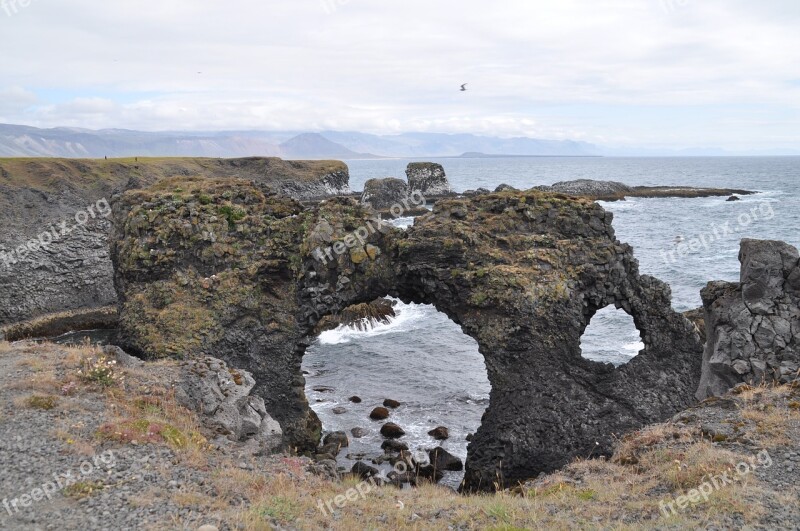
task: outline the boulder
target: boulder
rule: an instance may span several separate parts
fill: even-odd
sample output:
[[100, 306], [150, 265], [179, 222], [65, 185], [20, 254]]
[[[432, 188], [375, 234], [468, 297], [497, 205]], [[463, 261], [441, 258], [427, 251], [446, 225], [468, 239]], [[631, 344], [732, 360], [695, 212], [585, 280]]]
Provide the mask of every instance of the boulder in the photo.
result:
[[502, 185], [497, 186], [495, 190], [495, 193], [511, 191], [511, 192], [515, 192], [519, 190], [509, 185], [505, 184], [500, 184]]
[[463, 470], [463, 464], [461, 460], [448, 452], [443, 447], [439, 447], [429, 451], [429, 456], [430, 462], [437, 470], [444, 471], [459, 471]]
[[383, 425], [380, 431], [381, 435], [389, 439], [394, 439], [402, 437], [405, 435], [405, 431], [398, 425], [390, 422]]
[[729, 202], [733, 202], [740, 201], [741, 199], [740, 197], [733, 195], [735, 196], [731, 196], [725, 201]]
[[395, 409], [401, 406], [401, 403], [395, 400], [390, 399], [386, 399], [383, 401], [383, 405], [387, 408]]
[[441, 426], [429, 431], [428, 434], [432, 437], [437, 440], [445, 440], [449, 438], [449, 432], [448, 428]]
[[327, 446], [328, 445], [334, 444], [341, 448], [349, 446], [349, 441], [346, 433], [341, 431], [336, 431], [338, 432], [333, 432], [326, 435], [323, 440], [323, 444]]
[[368, 431], [362, 428], [358, 427], [351, 429], [351, 435], [355, 438], [361, 438], [365, 437], [368, 433]]
[[397, 452], [408, 451], [409, 447], [405, 443], [392, 439], [383, 441], [380, 448], [387, 452]]
[[364, 480], [377, 476], [379, 473], [379, 469], [368, 465], [358, 460], [351, 469], [351, 473], [360, 478]]
[[408, 183], [409, 192], [419, 192], [426, 198], [446, 195], [450, 195], [452, 192], [450, 184], [446, 176], [444, 169], [440, 164], [425, 162], [409, 163], [406, 172]]
[[362, 402], [362, 400], [360, 397], [356, 396], [353, 396], [348, 399], [348, 400], [353, 403], [355, 403], [357, 404]]
[[[232, 442], [246, 443], [253, 441], [251, 445], [256, 452], [273, 453], [281, 448], [282, 431], [279, 425], [267, 412], [263, 398], [250, 395], [256, 383], [253, 377], [248, 371], [229, 368], [224, 361], [207, 356], [202, 358], [188, 361], [181, 369], [181, 373], [175, 386], [175, 394], [177, 402], [184, 407], [200, 414], [204, 427], [225, 436]], [[115, 346], [113, 350], [117, 355], [122, 350]]]
[[387, 408], [383, 407], [377, 407], [372, 410], [370, 414], [370, 418], [374, 420], [384, 420], [388, 418], [390, 414]]

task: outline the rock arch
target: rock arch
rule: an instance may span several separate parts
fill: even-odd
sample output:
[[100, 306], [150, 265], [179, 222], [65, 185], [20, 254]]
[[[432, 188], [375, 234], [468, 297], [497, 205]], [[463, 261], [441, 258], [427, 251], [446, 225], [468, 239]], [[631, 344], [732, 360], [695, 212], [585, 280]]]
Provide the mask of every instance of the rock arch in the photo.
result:
[[[209, 353], [253, 373], [270, 414], [281, 423], [289, 446], [308, 451], [317, 445], [321, 426], [306, 402], [300, 364], [313, 330], [322, 317], [387, 294], [409, 302], [434, 305], [478, 342], [492, 388], [489, 407], [467, 452], [465, 490], [492, 490], [554, 469], [575, 457], [611, 453], [614, 437], [652, 422], [663, 420], [691, 403], [699, 381], [702, 347], [693, 325], [671, 309], [669, 287], [655, 278], [640, 275], [631, 248], [615, 240], [611, 215], [591, 201], [535, 192], [508, 192], [442, 201], [405, 233], [388, 226], [351, 199], [336, 198], [309, 209], [250, 182], [186, 180], [160, 183], [150, 190], [129, 192], [115, 200], [112, 246], [116, 287], [120, 298], [121, 340], [129, 348], [148, 357]], [[644, 352], [620, 369], [582, 359], [579, 340], [595, 311], [612, 303], [632, 315], [646, 345]]]

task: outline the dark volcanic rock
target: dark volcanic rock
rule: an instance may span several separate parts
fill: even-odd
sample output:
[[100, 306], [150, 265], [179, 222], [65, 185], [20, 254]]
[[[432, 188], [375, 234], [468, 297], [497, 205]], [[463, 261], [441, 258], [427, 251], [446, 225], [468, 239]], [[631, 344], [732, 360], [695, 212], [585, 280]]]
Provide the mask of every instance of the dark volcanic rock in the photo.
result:
[[383, 425], [380, 431], [381, 435], [385, 437], [390, 439], [394, 439], [402, 437], [405, 435], [405, 431], [398, 425], [390, 422]]
[[569, 195], [599, 197], [612, 196], [629, 193], [634, 190], [630, 187], [620, 182], [608, 181], [601, 181], [586, 179], [579, 179], [579, 180], [559, 182], [554, 184], [550, 187], [550, 191], [567, 194]]
[[349, 398], [349, 400], [350, 402], [355, 403], [357, 404], [362, 402], [362, 399], [359, 397], [357, 396], [353, 396]]
[[459, 471], [463, 470], [463, 465], [462, 461], [445, 450], [444, 448], [439, 447], [429, 451], [429, 458], [431, 463], [437, 470], [444, 471]]
[[339, 415], [343, 414], [347, 412], [347, 410], [346, 408], [341, 406], [336, 406], [338, 407], [334, 407], [332, 410], [333, 413]]
[[409, 447], [405, 443], [392, 439], [383, 441], [380, 448], [386, 452], [397, 452], [408, 451]]
[[[0, 163], [0, 265], [0, 326], [7, 325], [54, 313], [103, 307], [116, 304], [112, 263], [109, 255], [110, 203], [115, 192], [148, 186], [160, 180], [189, 175], [210, 178], [237, 177], [268, 185], [286, 195], [303, 200], [317, 199], [349, 193], [349, 171], [344, 163], [336, 161], [286, 161], [276, 158], [251, 157], [243, 159], [191, 158], [145, 159], [129, 163], [129, 159], [111, 160], [51, 159], [3, 159]], [[151, 212], [153, 222], [159, 213]]]
[[429, 431], [427, 434], [438, 440], [445, 440], [449, 438], [449, 430], [445, 427], [438, 427]]
[[602, 181], [587, 179], [579, 179], [579, 180], [560, 182], [550, 186], [536, 186], [536, 190], [548, 192], [562, 193], [572, 196], [580, 196], [599, 200], [612, 201], [623, 200], [627, 197], [660, 198], [669, 198], [673, 197], [686, 198], [721, 196], [729, 196], [733, 194], [748, 195], [756, 193], [748, 190], [705, 188], [700, 188], [684, 186], [640, 186], [632, 187], [619, 182], [609, 181]]
[[351, 435], [355, 438], [361, 438], [365, 437], [368, 433], [368, 431], [367, 430], [362, 428], [357, 427], [352, 429], [351, 430]]
[[[312, 452], [320, 439], [320, 423], [307, 404], [300, 362], [314, 328], [324, 316], [388, 295], [419, 304], [433, 304], [476, 340], [485, 359], [493, 397], [467, 453], [464, 490], [492, 490], [495, 484], [512, 485], [559, 467], [577, 456], [609, 455], [619, 435], [665, 419], [693, 403], [699, 382], [702, 348], [695, 326], [672, 309], [668, 285], [640, 273], [631, 247], [615, 240], [611, 214], [592, 201], [530, 191], [441, 200], [405, 232], [374, 223], [373, 214], [351, 199], [334, 198], [308, 209], [287, 198], [276, 196], [255, 185], [238, 181], [186, 179], [123, 195], [114, 206], [113, 255], [116, 267], [115, 280], [120, 299], [120, 330], [124, 348], [147, 357], [191, 357], [207, 351], [253, 374], [270, 415], [281, 423], [288, 446]], [[617, 368], [581, 358], [581, 335], [596, 312], [613, 304], [633, 316], [646, 346], [628, 365]], [[373, 222], [361, 241], [347, 236]], [[320, 255], [315, 250], [334, 247], [340, 251]], [[367, 244], [382, 250], [368, 256]]]
[[385, 399], [383, 403], [384, 406], [388, 408], [395, 409], [401, 406], [401, 403], [395, 400], [389, 399]]
[[519, 190], [509, 185], [505, 184], [500, 184], [502, 185], [497, 186], [495, 190], [496, 193], [507, 191], [515, 192]]
[[388, 418], [390, 414], [388, 410], [384, 407], [377, 407], [372, 410], [370, 414], [370, 418], [374, 420], [384, 420]]
[[380, 324], [388, 324], [396, 315], [393, 302], [384, 298], [380, 298], [368, 303], [363, 303], [354, 305], [346, 308], [338, 314], [324, 317], [314, 330], [317, 335], [327, 330], [332, 330], [342, 325], [351, 327], [361, 330], [369, 330]]
[[436, 468], [431, 464], [423, 466], [417, 466], [416, 471], [416, 475], [418, 479], [422, 479], [437, 483], [443, 479], [444, 475], [442, 471]]
[[366, 182], [361, 200], [363, 204], [367, 204], [371, 205], [373, 209], [380, 211], [389, 209], [396, 205], [403, 205], [403, 203], [408, 201], [409, 189], [405, 181], [395, 178], [383, 178], [381, 179], [371, 179]]
[[452, 192], [450, 184], [446, 176], [444, 169], [440, 164], [425, 162], [409, 163], [406, 172], [408, 183], [408, 188], [410, 192], [418, 192], [427, 198], [431, 198], [446, 195], [450, 195]]
[[744, 239], [741, 243], [739, 258], [742, 265], [740, 283], [712, 282], [701, 292], [706, 313], [707, 339], [703, 362], [702, 378], [697, 397], [703, 399], [712, 396], [720, 396], [736, 385], [743, 382], [753, 385], [776, 382], [788, 383], [797, 379], [800, 368], [800, 256], [797, 249], [783, 242]]
[[741, 199], [740, 197], [733, 195], [735, 196], [730, 196], [727, 200], [727, 202], [733, 202], [740, 201]]
[[340, 447], [338, 448], [349, 447], [349, 441], [347, 436], [345, 432], [337, 431], [339, 432], [333, 432], [326, 435], [323, 441], [324, 446], [334, 444]]
[[350, 472], [361, 479], [368, 479], [377, 475], [378, 475], [379, 471], [378, 469], [370, 466], [360, 461], [354, 464]]

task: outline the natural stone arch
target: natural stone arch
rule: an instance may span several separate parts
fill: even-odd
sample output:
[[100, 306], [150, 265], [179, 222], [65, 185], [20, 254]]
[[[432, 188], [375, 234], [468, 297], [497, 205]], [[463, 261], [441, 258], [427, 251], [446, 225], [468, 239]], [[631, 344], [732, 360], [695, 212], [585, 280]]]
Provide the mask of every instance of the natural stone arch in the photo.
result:
[[[319, 441], [320, 424], [306, 402], [300, 361], [320, 318], [387, 294], [406, 301], [435, 306], [478, 342], [492, 388], [489, 407], [468, 451], [464, 489], [487, 490], [525, 480], [562, 465], [575, 457], [610, 453], [615, 437], [651, 422], [663, 420], [690, 404], [699, 380], [702, 347], [693, 325], [670, 308], [670, 288], [652, 277], [640, 276], [631, 248], [616, 241], [611, 225], [612, 215], [593, 202], [537, 192], [509, 192], [442, 201], [405, 233], [381, 223], [352, 199], [330, 199], [311, 210], [248, 183], [181, 181], [181, 198], [175, 199], [176, 183], [162, 183], [151, 191], [127, 193], [116, 203], [113, 250], [121, 309], [122, 336], [128, 347], [149, 356], [207, 352], [254, 373], [269, 413], [281, 423], [289, 446], [311, 451]], [[579, 340], [595, 311], [610, 304], [621, 306], [633, 317], [646, 345], [644, 352], [620, 369], [582, 359]]]
[[[637, 348], [636, 352], [628, 356], [624, 355], [623, 350], [631, 351], [627, 347], [628, 341], [635, 337], [638, 341], [635, 346], [643, 345], [641, 333], [636, 327], [633, 318], [626, 312], [620, 308], [610, 305], [599, 310], [591, 317], [588, 325], [581, 336], [581, 355], [585, 359], [601, 363], [611, 363], [618, 367], [627, 364], [640, 352], [642, 348]], [[602, 338], [611, 343], [609, 351], [603, 348], [601, 356], [601, 345], [596, 342]], [[618, 334], [627, 333], [634, 332], [628, 337]], [[615, 335], [607, 335], [612, 331]]]

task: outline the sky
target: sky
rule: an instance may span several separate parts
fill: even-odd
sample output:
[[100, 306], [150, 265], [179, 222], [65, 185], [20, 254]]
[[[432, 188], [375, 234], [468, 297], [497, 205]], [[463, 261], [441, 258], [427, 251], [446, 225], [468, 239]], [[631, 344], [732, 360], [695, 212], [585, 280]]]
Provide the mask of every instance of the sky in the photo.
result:
[[587, 141], [605, 146], [669, 148], [716, 147], [732, 150], [799, 149], [800, 137], [800, 1], [796, 0], [333, 0], [162, 0], [150, 2], [83, 0], [0, 0], [0, 122], [46, 127], [121, 128], [155, 131], [275, 130], [306, 131], [340, 130], [385, 134], [405, 132], [468, 133]]

